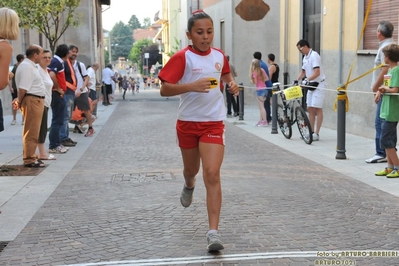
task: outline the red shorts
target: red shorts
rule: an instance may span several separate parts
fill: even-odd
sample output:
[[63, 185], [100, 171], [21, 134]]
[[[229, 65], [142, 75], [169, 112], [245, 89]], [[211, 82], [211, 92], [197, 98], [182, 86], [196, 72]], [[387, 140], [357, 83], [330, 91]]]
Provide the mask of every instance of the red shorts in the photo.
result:
[[192, 149], [198, 147], [198, 142], [211, 143], [216, 144], [225, 145], [225, 138], [224, 131], [225, 125], [224, 127], [223, 121], [207, 122], [200, 122], [182, 121], [178, 120], [176, 124], [177, 136], [177, 141], [180, 148], [187, 149]]

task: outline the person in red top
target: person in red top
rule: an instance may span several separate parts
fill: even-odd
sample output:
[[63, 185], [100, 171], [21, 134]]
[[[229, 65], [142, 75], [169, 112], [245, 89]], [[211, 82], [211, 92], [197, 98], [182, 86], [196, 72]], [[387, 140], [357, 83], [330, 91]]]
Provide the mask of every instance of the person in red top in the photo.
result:
[[67, 44], [62, 44], [57, 46], [55, 54], [48, 68], [51, 78], [54, 84], [52, 94], [51, 109], [52, 107], [52, 120], [50, 128], [49, 137], [50, 144], [49, 145], [49, 153], [66, 153], [67, 149], [61, 145], [60, 132], [61, 127], [64, 121], [65, 106], [65, 102], [63, 96], [67, 88], [66, 83], [64, 69], [64, 60], [66, 60], [69, 53], [69, 48]]
[[207, 206], [209, 222], [209, 230], [207, 234], [207, 251], [218, 251], [224, 248], [218, 229], [222, 198], [220, 178], [220, 170], [224, 154], [224, 126], [223, 122], [226, 118], [226, 111], [223, 96], [219, 89], [220, 79], [229, 85], [231, 93], [238, 95], [238, 87], [231, 74], [227, 58], [221, 50], [210, 47], [214, 36], [213, 21], [209, 15], [201, 10], [193, 13], [188, 21], [187, 30], [187, 36], [192, 44], [173, 55], [158, 76], [162, 83], [160, 91], [161, 95], [166, 97], [180, 95], [180, 102], [176, 127], [179, 146], [182, 154], [184, 167], [183, 173], [185, 181], [181, 195], [180, 200], [183, 207], [189, 207], [192, 201], [196, 178], [202, 161], [203, 177], [207, 192]]

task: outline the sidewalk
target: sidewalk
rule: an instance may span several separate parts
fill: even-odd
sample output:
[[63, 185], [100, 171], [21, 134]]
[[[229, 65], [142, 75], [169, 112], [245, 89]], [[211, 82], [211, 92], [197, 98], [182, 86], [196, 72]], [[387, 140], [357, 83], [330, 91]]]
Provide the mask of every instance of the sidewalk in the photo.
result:
[[300, 139], [300, 135], [296, 124], [292, 126], [293, 133], [291, 139], [286, 139], [278, 128], [278, 134], [271, 134], [271, 124], [267, 127], [259, 127], [253, 126], [259, 121], [259, 110], [252, 106], [245, 106], [243, 121], [239, 121], [238, 117], [232, 118], [228, 118], [227, 121], [248, 132], [302, 157], [306, 158], [329, 168], [343, 174], [386, 192], [399, 197], [399, 179], [388, 179], [384, 177], [376, 177], [374, 173], [386, 167], [386, 163], [369, 164], [365, 163], [365, 159], [372, 157], [375, 153], [375, 143], [374, 139], [370, 139], [350, 134], [346, 134], [346, 160], [340, 160], [336, 159], [337, 134], [336, 130], [323, 127], [320, 132], [320, 141], [313, 141], [311, 145], [307, 145]]

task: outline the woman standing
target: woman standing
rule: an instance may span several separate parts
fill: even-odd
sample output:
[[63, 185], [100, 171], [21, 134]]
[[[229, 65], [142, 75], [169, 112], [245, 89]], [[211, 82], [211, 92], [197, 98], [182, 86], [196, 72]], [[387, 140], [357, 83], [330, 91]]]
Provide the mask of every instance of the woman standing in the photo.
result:
[[[10, 44], [5, 40], [16, 40], [19, 35], [19, 18], [17, 14], [14, 10], [4, 7], [0, 9], [0, 90], [3, 90], [9, 83], [9, 67], [11, 60], [13, 50]], [[0, 132], [4, 130], [4, 123], [2, 105], [0, 98]]]
[[256, 126], [263, 127], [268, 126], [268, 122], [266, 118], [266, 111], [264, 105], [265, 98], [267, 91], [265, 85], [265, 83], [268, 79], [266, 72], [262, 69], [260, 65], [260, 61], [257, 59], [253, 59], [251, 63], [250, 69], [249, 72], [250, 78], [252, 83], [256, 85], [256, 92], [258, 100], [258, 105], [260, 113], [260, 119]]

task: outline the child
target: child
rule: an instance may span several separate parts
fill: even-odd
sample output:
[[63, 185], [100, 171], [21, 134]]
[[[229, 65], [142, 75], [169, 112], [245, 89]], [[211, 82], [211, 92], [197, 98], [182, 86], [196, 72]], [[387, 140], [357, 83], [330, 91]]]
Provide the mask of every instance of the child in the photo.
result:
[[122, 81], [121, 82], [121, 86], [123, 90], [123, 99], [125, 99], [125, 95], [128, 88], [129, 87], [129, 83], [127, 79], [127, 76], [124, 76]]
[[384, 85], [379, 88], [375, 96], [375, 101], [377, 104], [382, 95], [382, 103], [380, 108], [381, 128], [381, 135], [380, 142], [381, 148], [385, 149], [388, 162], [388, 166], [384, 169], [374, 174], [377, 176], [385, 176], [388, 178], [399, 178], [399, 160], [396, 152], [397, 136], [397, 126], [399, 119], [399, 95], [385, 95], [384, 93], [399, 93], [399, 68], [397, 64], [399, 60], [399, 44], [391, 44], [383, 48], [384, 60], [389, 66], [388, 75], [384, 75]]
[[220, 178], [220, 170], [224, 154], [224, 126], [223, 122], [226, 118], [226, 113], [223, 96], [220, 92], [218, 83], [221, 79], [229, 85], [231, 94], [238, 95], [238, 87], [231, 74], [228, 62], [222, 51], [210, 47], [214, 36], [213, 20], [204, 11], [200, 10], [193, 13], [188, 22], [186, 35], [192, 44], [173, 55], [158, 75], [162, 83], [160, 94], [165, 97], [180, 95], [180, 103], [178, 113], [178, 119], [176, 124], [178, 143], [181, 150], [184, 168], [183, 173], [185, 181], [181, 194], [180, 201], [184, 208], [191, 205], [196, 178], [202, 160], [203, 178], [207, 192], [207, 207], [209, 222], [209, 230], [207, 234], [207, 251], [217, 251], [224, 248], [218, 230], [222, 198]]
[[254, 126], [263, 127], [264, 127], [268, 126], [268, 122], [266, 118], [266, 111], [264, 105], [265, 98], [267, 91], [265, 85], [265, 83], [268, 79], [266, 72], [262, 69], [260, 65], [260, 61], [257, 59], [253, 59], [251, 63], [251, 64], [249, 72], [250, 78], [252, 83], [256, 85], [256, 90], [258, 101], [258, 105], [260, 113], [260, 119], [258, 123]]

